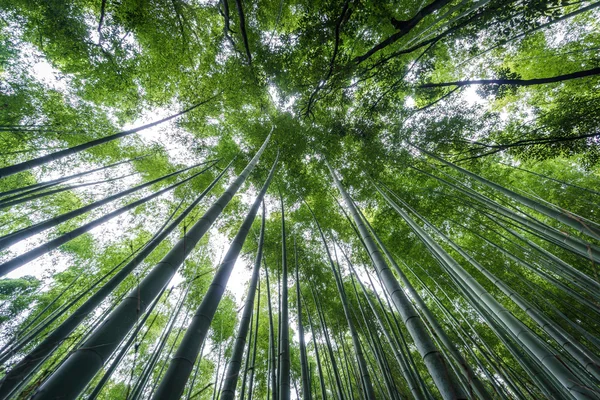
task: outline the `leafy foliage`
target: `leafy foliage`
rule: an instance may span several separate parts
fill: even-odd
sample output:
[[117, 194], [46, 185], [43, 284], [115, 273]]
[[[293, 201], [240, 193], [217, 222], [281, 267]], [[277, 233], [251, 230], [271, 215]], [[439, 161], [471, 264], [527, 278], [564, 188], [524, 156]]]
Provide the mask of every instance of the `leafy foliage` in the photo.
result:
[[[289, 279], [291, 381], [301, 389], [300, 344], [295, 333], [299, 317], [305, 326], [313, 398], [321, 398], [319, 370], [329, 395], [358, 396], [363, 390], [343, 304], [314, 219], [318, 220], [332, 252], [377, 398], [414, 396], [394, 349], [401, 349], [411, 370], [436, 399], [439, 393], [367, 252], [324, 162], [330, 162], [358, 207], [491, 397], [546, 398], [569, 396], [557, 380], [465, 287], [376, 188], [384, 187], [415, 210], [497, 278], [495, 283], [415, 214], [414, 219], [488, 294], [532, 332], [590, 388], [597, 391], [599, 380], [545, 329], [550, 325], [571, 336], [594, 357], [599, 357], [598, 267], [597, 202], [600, 165], [599, 14], [596, 3], [534, 0], [449, 1], [249, 0], [102, 0], [0, 0], [0, 169], [155, 121], [204, 102], [176, 119], [17, 174], [0, 178], [0, 203], [38, 193], [48, 194], [0, 211], [0, 241], [12, 233], [202, 161], [216, 160], [216, 166], [183, 185], [70, 241], [0, 280], [1, 359], [6, 373], [81, 305], [161, 228], [170, 214], [179, 215], [231, 161], [224, 177], [169, 236], [68, 336], [18, 390], [25, 397], [32, 393], [138, 284], [240, 173], [271, 131], [270, 142], [254, 171], [168, 285], [98, 397], [123, 398], [139, 389], [150, 393], [160, 381], [248, 208], [278, 155], [277, 175], [266, 198], [267, 218], [258, 323], [256, 356], [246, 378], [255, 398], [267, 398], [278, 345], [282, 253], [280, 195], [287, 211], [289, 276], [294, 268], [292, 242], [297, 250], [299, 282]], [[257, 217], [212, 323], [208, 341], [184, 391], [188, 398], [209, 399], [219, 389], [235, 337], [260, 226]], [[190, 175], [196, 168], [57, 225], [0, 252], [1, 263]], [[425, 155], [427, 150], [513, 192], [501, 192]], [[544, 326], [497, 285], [500, 280], [548, 319]], [[591, 70], [586, 76], [536, 84], [521, 83], [568, 75]], [[439, 347], [451, 370], [462, 371], [449, 349]], [[53, 180], [104, 166], [108, 168], [63, 182]], [[563, 224], [542, 209], [546, 207], [576, 222]], [[535, 371], [544, 371], [552, 385], [540, 384]], [[357, 282], [363, 283], [375, 310], [371, 310]], [[99, 373], [83, 393], [88, 396], [102, 377]], [[517, 196], [525, 196], [537, 205], [529, 208]], [[268, 270], [271, 297], [265, 291]], [[303, 316], [296, 313], [299, 300], [303, 305]], [[300, 300], [291, 286], [300, 285]]]

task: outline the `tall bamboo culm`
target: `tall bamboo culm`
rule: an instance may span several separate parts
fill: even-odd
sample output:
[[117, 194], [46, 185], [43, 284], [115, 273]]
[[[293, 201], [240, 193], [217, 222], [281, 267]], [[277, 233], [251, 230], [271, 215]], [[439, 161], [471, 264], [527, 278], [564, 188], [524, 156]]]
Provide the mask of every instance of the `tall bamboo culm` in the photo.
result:
[[301, 369], [302, 389], [302, 398], [308, 400], [312, 400], [312, 395], [310, 387], [310, 380], [308, 366], [308, 360], [307, 356], [303, 322], [302, 319], [302, 306], [300, 284], [299, 275], [298, 256], [296, 243], [296, 239], [294, 236], [294, 249], [295, 271], [297, 307], [298, 329], [299, 338], [300, 356]]
[[288, 295], [288, 269], [287, 256], [286, 237], [285, 214], [283, 199], [280, 192], [281, 214], [282, 259], [282, 272], [280, 312], [280, 327], [279, 350], [280, 358], [278, 372], [278, 388], [279, 400], [289, 400], [291, 387], [290, 384], [290, 363], [289, 340], [289, 318]]
[[260, 268], [262, 259], [264, 238], [265, 220], [265, 206], [263, 201], [262, 219], [257, 254], [246, 299], [245, 306], [239, 325], [238, 332], [230, 362], [229, 362], [221, 395], [221, 400], [231, 400], [235, 398], [235, 392], [237, 383], [239, 376], [246, 340], [250, 326], [252, 310], [256, 291], [257, 283], [259, 279]]

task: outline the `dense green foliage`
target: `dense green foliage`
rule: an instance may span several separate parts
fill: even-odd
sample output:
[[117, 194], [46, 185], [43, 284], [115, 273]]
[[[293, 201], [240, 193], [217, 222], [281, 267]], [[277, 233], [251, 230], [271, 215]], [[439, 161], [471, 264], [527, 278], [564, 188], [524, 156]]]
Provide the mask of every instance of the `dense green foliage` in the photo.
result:
[[[236, 396], [287, 399], [277, 387], [281, 337], [282, 203], [285, 210], [291, 398], [366, 398], [370, 384], [376, 398], [449, 398], [434, 377], [409, 325], [399, 315], [395, 298], [357, 224], [362, 221], [382, 250], [380, 257], [392, 270], [391, 256], [423, 302], [417, 301], [397, 271], [392, 272], [456, 383], [468, 398], [520, 398], [600, 398], [600, 222], [598, 203], [600, 176], [600, 15], [597, 2], [554, 0], [407, 0], [403, 1], [299, 0], [0, 0], [0, 274], [0, 362], [5, 376], [153, 238], [155, 234], [193, 202], [233, 159], [232, 166], [192, 212], [15, 388], [14, 398], [31, 397], [74, 351], [81, 348], [109, 314], [150, 272], [214, 203], [268, 139], [259, 163], [153, 304], [137, 305], [136, 325], [122, 333], [122, 344], [80, 394], [104, 399], [153, 397], [231, 244], [277, 157], [276, 173], [265, 198], [267, 213], [260, 280]], [[257, 216], [221, 300], [183, 393], [189, 399], [216, 399], [231, 357], [258, 244], [261, 218]], [[2, 265], [126, 205], [198, 173], [204, 166], [187, 170], [64, 221], [7, 247], [10, 235], [170, 173], [213, 159], [217, 164], [179, 186], [69, 240], [5, 275]], [[194, 106], [192, 110], [165, 122], [11, 175], [2, 169], [153, 122]], [[579, 381], [567, 389], [558, 370], [541, 360], [483, 296], [483, 291], [510, 315]], [[357, 208], [355, 215], [326, 165], [327, 160]], [[423, 303], [455, 348], [449, 348], [423, 310]], [[499, 189], [454, 167], [458, 166], [503, 187]], [[308, 372], [311, 394], [306, 393], [301, 371]], [[305, 342], [299, 343], [298, 318], [302, 318]], [[471, 289], [461, 270], [483, 289]], [[301, 346], [306, 346], [307, 366], [301, 366]], [[114, 372], [101, 381], [116, 359]], [[455, 350], [470, 367], [464, 370]]]

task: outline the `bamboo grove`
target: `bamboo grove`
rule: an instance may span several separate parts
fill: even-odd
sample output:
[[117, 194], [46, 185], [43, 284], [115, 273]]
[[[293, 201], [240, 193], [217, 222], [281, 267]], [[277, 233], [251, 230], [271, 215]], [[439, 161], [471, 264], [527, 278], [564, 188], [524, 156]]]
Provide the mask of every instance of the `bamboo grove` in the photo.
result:
[[0, 0], [0, 399], [188, 399], [219, 400], [356, 399], [600, 399], [600, 142], [600, 3], [591, 1], [537, 0], [409, 0], [405, 1], [287, 0]]

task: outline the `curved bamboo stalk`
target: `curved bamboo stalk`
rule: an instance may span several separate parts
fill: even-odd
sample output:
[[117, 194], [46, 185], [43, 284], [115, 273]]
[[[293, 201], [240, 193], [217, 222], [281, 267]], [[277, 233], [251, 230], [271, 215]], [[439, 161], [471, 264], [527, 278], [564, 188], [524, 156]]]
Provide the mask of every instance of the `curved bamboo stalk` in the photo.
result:
[[[387, 310], [385, 307], [379, 295], [375, 296], [378, 302], [380, 308], [392, 333], [396, 345], [398, 349], [403, 349], [406, 353], [406, 358], [408, 362], [406, 372], [410, 374], [412, 380], [417, 382], [421, 392], [427, 400], [432, 400], [433, 397], [420, 375], [409, 348], [401, 329], [395, 314], [393, 312], [393, 307], [390, 302], [388, 293], [384, 290], [383, 295], [387, 305]], [[340, 206], [340, 207], [348, 221], [364, 246], [364, 244], [356, 227], [352, 222], [344, 209]], [[375, 293], [375, 286], [371, 277], [370, 271], [366, 270], [366, 275], [371, 287], [371, 290]], [[380, 287], [385, 288], [385, 286], [380, 276], [376, 273], [380, 286]], [[392, 317], [397, 330], [395, 330], [389, 317], [387, 311], [388, 309]], [[398, 353], [403, 356], [402, 350]], [[362, 281], [359, 280], [362, 286]], [[383, 330], [387, 332], [387, 329]], [[355, 274], [357, 278], [359, 277]]]
[[[382, 372], [384, 382], [391, 399], [397, 400], [401, 400], [399, 397], [400, 395], [393, 378], [389, 363], [379, 336], [375, 328], [370, 325], [367, 325], [367, 330], [372, 339], [371, 340], [373, 344], [375, 352], [374, 351], [375, 358], [379, 367]], [[362, 303], [358, 302], [359, 306], [362, 310]]]
[[[386, 302], [387, 310], [384, 306], [379, 296], [376, 296], [380, 307], [384, 315], [393, 334], [397, 344], [401, 348], [403, 348], [406, 353], [409, 364], [414, 377], [418, 382], [422, 392], [428, 400], [433, 400], [434, 398], [429, 388], [420, 374], [405, 337], [401, 329], [398, 319], [393, 311], [394, 308], [391, 303], [390, 297], [386, 290], [383, 290], [383, 296]], [[369, 273], [365, 274], [369, 280], [370, 288], [375, 293], [375, 286]], [[376, 273], [380, 288], [385, 288], [383, 281], [379, 275]], [[392, 324], [388, 315], [388, 310], [392, 317], [394, 325]], [[393, 326], [396, 327], [395, 331]]]
[[[187, 286], [180, 296], [175, 308], [175, 312], [170, 320], [170, 325], [163, 331], [163, 337], [159, 342], [159, 346], [153, 350], [152, 358], [145, 366], [145, 370], [144, 379], [139, 379], [136, 385], [136, 389], [132, 394], [131, 399], [136, 400], [145, 396], [145, 392], [151, 395], [155, 389], [171, 355], [175, 345], [184, 329], [178, 328], [174, 339], [173, 339], [170, 347], [163, 359], [160, 369], [157, 374], [154, 370], [161, 356], [164, 347], [168, 342], [171, 332], [175, 327], [177, 319], [184, 308], [184, 303], [192, 287], [192, 283], [197, 279], [209, 273], [214, 271], [214, 268], [197, 275], [187, 282]], [[147, 381], [153, 374], [153, 384], [150, 390], [144, 392]], [[189, 318], [190, 311], [186, 310], [182, 325], [184, 326]], [[194, 270], [197, 271], [198, 267]]]
[[[80, 347], [81, 345], [89, 336], [102, 322], [105, 318], [124, 297], [127, 293], [135, 284], [129, 286], [123, 293], [115, 297], [105, 309], [96, 316], [92, 316], [85, 327], [81, 329], [83, 332], [67, 337], [64, 342], [70, 342], [68, 346], [59, 354], [54, 359], [52, 363], [48, 366], [36, 377], [36, 373], [43, 363], [49, 360], [49, 356], [39, 360], [35, 367], [30, 370], [28, 374], [24, 375], [20, 381], [15, 385], [13, 391], [9, 395], [14, 398], [20, 396], [23, 391], [22, 389], [29, 385], [27, 389], [29, 395], [49, 375], [62, 365], [64, 361], [63, 357], [75, 349]], [[34, 377], [37, 378], [35, 383], [29, 383]]]
[[219, 375], [221, 363], [221, 361], [223, 354], [223, 346], [224, 344], [222, 340], [222, 329], [221, 331], [221, 339], [219, 343], [219, 347], [217, 363], [217, 369], [215, 373], [214, 382], [213, 387], [212, 400], [215, 400], [216, 398], [217, 393], [220, 391], [218, 386], [219, 382]]
[[[528, 79], [482, 79], [462, 81], [430, 83], [419, 85], [420, 88], [429, 88], [453, 86], [459, 87], [473, 85], [497, 85], [530, 86], [544, 84], [561, 82], [569, 80], [593, 76], [600, 74], [600, 68], [593, 68], [586, 70], [582, 70], [567, 74], [551, 77]], [[594, 137], [600, 135], [597, 133], [578, 136], [572, 138], [558, 137], [555, 141], [578, 139], [589, 137]], [[514, 147], [512, 145], [499, 145], [500, 148]], [[551, 141], [549, 139], [540, 139], [541, 142]]]
[[482, 213], [496, 223], [508, 232], [525, 243], [532, 248], [538, 253], [542, 255], [544, 259], [548, 260], [545, 265], [553, 265], [557, 269], [561, 271], [563, 275], [568, 276], [572, 282], [584, 290], [587, 291], [590, 296], [595, 297], [597, 301], [600, 301], [600, 295], [598, 295], [598, 291], [600, 291], [600, 283], [594, 280], [574, 267], [532, 241], [527, 239], [518, 233], [506, 226], [497, 219], [485, 213]]
[[271, 343], [272, 337], [270, 329], [269, 331], [269, 345], [267, 350], [266, 381], [265, 385], [266, 389], [266, 399], [271, 399], [271, 386], [270, 382], [272, 374], [271, 359], [271, 354], [272, 350], [271, 347]]
[[[367, 320], [364, 310], [360, 301], [359, 297], [356, 297], [358, 306], [364, 327], [360, 327], [363, 335], [366, 339], [376, 364], [379, 368], [379, 374], [375, 372], [378, 370], [373, 365], [372, 369], [376, 376], [375, 379], [381, 393], [384, 393], [383, 387], [379, 382], [383, 376], [385, 386], [385, 390], [389, 399], [395, 399], [394, 390], [392, 390], [386, 370], [380, 354], [375, 342], [372, 328]], [[354, 311], [353, 313], [354, 317], [359, 320]], [[368, 335], [365, 334], [365, 328], [366, 328]]]
[[[496, 360], [500, 364], [504, 364], [500, 359], [496, 352], [491, 350], [487, 342], [482, 338], [461, 309], [460, 307], [456, 307], [456, 311], [458, 312], [462, 319], [469, 327], [472, 334], [481, 344], [481, 346], [473, 339], [473, 341], [481, 352], [486, 358], [491, 365], [493, 365], [490, 359], [490, 356]], [[454, 305], [454, 302], [443, 287], [439, 286], [434, 278], [422, 267], [417, 262], [417, 265], [436, 285], [450, 303]], [[415, 277], [421, 284], [424, 289], [430, 294], [431, 291], [411, 268], [408, 264], [406, 264], [407, 268], [412, 272]], [[514, 393], [520, 393], [520, 390], [515, 386], [510, 378], [506, 378], [505, 381]], [[447, 314], [450, 318], [462, 330], [459, 322], [448, 310]], [[507, 376], [503, 371], [499, 371], [499, 376]], [[444, 306], [441, 302], [437, 303], [445, 310]], [[518, 381], [522, 383], [520, 380], [516, 379], [511, 375], [515, 382]], [[482, 345], [487, 351], [487, 355], [482, 349]], [[470, 337], [470, 334], [466, 333], [464, 337]], [[439, 300], [437, 297], [433, 296], [434, 300]], [[525, 384], [523, 386], [527, 391], [528, 389]], [[518, 398], [525, 398], [522, 395]]]
[[380, 372], [375, 374], [375, 383], [377, 386], [378, 390], [381, 395], [385, 393], [389, 399], [394, 399], [393, 391], [391, 391], [382, 365], [379, 356], [378, 350], [375, 346], [373, 335], [369, 328], [367, 336], [361, 326], [361, 330], [364, 337], [366, 337], [366, 341], [369, 347], [370, 351], [373, 356], [373, 361], [371, 358], [367, 358], [369, 365], [373, 371], [377, 371], [377, 367], [379, 367]]

